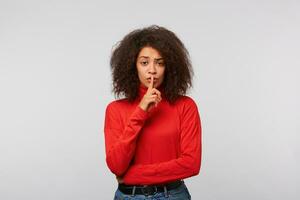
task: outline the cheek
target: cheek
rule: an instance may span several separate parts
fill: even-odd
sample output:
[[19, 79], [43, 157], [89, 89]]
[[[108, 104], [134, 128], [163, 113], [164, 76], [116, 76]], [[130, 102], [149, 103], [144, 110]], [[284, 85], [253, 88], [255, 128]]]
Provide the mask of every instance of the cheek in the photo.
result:
[[139, 77], [143, 77], [144, 73], [142, 69], [141, 68], [137, 66], [137, 72]]
[[138, 71], [138, 75], [140, 78], [141, 79], [145, 79], [146, 77], [146, 73], [143, 71]]

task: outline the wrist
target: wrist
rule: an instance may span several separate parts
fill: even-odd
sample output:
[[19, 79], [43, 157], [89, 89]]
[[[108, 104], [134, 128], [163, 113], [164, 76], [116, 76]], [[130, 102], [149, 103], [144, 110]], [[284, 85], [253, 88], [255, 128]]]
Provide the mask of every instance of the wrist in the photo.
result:
[[139, 106], [142, 110], [147, 111], [147, 107], [145, 105], [141, 104], [139, 104]]

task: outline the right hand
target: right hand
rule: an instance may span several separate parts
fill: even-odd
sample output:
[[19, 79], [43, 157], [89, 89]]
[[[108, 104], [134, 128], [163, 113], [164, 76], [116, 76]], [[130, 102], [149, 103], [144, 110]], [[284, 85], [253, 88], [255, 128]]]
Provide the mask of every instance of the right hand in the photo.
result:
[[153, 106], [155, 106], [156, 107], [158, 103], [162, 100], [160, 91], [153, 87], [154, 83], [154, 78], [155, 77], [151, 76], [151, 81], [147, 91], [143, 97], [139, 105], [142, 109], [146, 111], [150, 111]]

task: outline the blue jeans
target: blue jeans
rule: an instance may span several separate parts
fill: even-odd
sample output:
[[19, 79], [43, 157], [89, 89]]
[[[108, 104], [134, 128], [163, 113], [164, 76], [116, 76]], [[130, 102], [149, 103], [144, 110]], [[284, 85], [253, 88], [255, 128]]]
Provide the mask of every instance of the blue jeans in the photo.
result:
[[170, 190], [167, 191], [167, 193], [163, 192], [159, 192], [152, 195], [145, 196], [145, 195], [138, 194], [134, 194], [134, 196], [133, 196], [130, 194], [126, 194], [122, 193], [118, 188], [115, 193], [114, 200], [191, 200], [191, 196], [185, 184], [185, 182], [178, 187], [174, 189]]

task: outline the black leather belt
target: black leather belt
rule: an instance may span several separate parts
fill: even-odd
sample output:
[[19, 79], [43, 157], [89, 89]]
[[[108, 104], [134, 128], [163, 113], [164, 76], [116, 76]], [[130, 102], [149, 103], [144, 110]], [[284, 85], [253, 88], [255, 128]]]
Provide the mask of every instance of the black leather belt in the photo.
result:
[[123, 183], [120, 183], [118, 184], [118, 188], [122, 193], [127, 194], [137, 194], [148, 195], [152, 195], [158, 192], [164, 192], [166, 186], [166, 190], [171, 190], [176, 188], [180, 186], [184, 181], [183, 180], [180, 180], [172, 182], [162, 185], [127, 185]]

